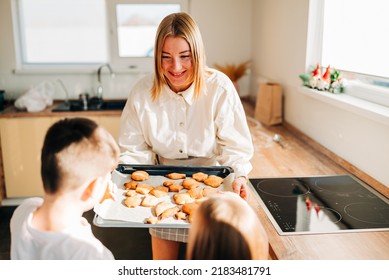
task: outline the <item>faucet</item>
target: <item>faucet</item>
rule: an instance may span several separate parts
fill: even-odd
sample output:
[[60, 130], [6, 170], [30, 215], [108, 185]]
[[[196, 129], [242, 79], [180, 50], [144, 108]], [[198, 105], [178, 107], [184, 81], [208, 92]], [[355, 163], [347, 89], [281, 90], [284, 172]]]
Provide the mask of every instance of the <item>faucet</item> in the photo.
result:
[[64, 103], [67, 104], [69, 104], [69, 94], [63, 82], [59, 77], [57, 80], [58, 85], [59, 83], [61, 87], [65, 93], [65, 99]]
[[97, 87], [97, 97], [101, 99], [103, 98], [103, 89], [101, 81], [101, 72], [102, 68], [107, 67], [109, 69], [111, 77], [113, 78], [115, 77], [115, 73], [113, 71], [110, 65], [108, 63], [100, 66], [97, 71], [98, 86]]

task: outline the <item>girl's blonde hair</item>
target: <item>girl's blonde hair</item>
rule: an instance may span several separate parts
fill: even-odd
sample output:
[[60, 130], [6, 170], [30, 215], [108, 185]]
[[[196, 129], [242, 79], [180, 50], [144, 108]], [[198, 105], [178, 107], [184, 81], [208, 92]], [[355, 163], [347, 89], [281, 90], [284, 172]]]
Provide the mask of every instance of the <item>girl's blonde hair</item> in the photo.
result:
[[154, 70], [155, 72], [153, 86], [151, 92], [152, 99], [154, 100], [158, 99], [164, 85], [168, 84], [168, 79], [164, 76], [162, 68], [162, 50], [165, 40], [169, 36], [180, 37], [186, 40], [190, 47], [192, 57], [193, 72], [194, 94], [196, 98], [200, 96], [204, 88], [205, 70], [205, 51], [200, 31], [196, 23], [190, 15], [181, 11], [180, 13], [174, 13], [167, 16], [162, 20], [157, 30], [154, 51]]
[[222, 260], [233, 259], [247, 260], [254, 259], [268, 259], [268, 239], [265, 231], [259, 219], [253, 209], [241, 198], [237, 194], [230, 192], [214, 195], [203, 202], [201, 204], [194, 214], [192, 226], [189, 233], [189, 237], [187, 249], [187, 259], [195, 259], [199, 260], [210, 259]]

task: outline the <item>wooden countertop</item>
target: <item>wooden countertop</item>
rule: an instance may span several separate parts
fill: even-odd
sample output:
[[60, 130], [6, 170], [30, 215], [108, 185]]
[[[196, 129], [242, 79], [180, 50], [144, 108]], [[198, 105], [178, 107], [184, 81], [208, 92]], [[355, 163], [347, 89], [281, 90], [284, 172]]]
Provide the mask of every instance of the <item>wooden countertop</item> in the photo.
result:
[[[249, 176], [250, 178], [261, 177], [284, 177], [345, 174], [352, 173], [384, 195], [389, 198], [389, 189], [361, 171], [355, 172], [356, 168], [344, 161], [331, 154], [322, 147], [289, 125], [265, 127], [252, 118], [254, 109], [251, 105], [245, 104], [245, 108], [255, 148], [255, 155], [252, 160], [253, 169]], [[389, 231], [374, 232], [317, 234], [301, 235], [279, 235], [259, 203], [259, 196], [252, 189], [249, 201], [258, 214], [268, 234], [270, 246], [270, 255], [272, 259], [288, 260], [329, 259], [369, 259], [378, 260], [389, 259]], [[271, 139], [277, 133], [283, 137], [283, 148]]]
[[61, 117], [84, 116], [120, 116], [122, 111], [120, 110], [106, 110], [92, 111], [94, 110], [88, 111], [80, 111], [58, 112], [52, 112], [52, 109], [64, 101], [54, 101], [53, 105], [48, 107], [44, 110], [39, 112], [28, 112], [25, 110], [20, 110], [13, 106], [7, 106], [4, 111], [0, 113], [0, 118], [21, 118], [40, 117], [44, 117], [57, 116]]

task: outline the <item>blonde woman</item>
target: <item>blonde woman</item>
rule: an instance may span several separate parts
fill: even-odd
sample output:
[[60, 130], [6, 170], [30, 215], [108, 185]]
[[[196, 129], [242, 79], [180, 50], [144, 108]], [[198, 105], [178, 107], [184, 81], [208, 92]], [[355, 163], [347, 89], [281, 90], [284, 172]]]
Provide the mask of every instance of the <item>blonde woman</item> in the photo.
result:
[[207, 259], [212, 260], [239, 260], [268, 259], [268, 239], [263, 227], [256, 214], [248, 203], [232, 192], [227, 192], [220, 195], [215, 195], [204, 201], [195, 212], [192, 226], [190, 230], [187, 251], [187, 259], [194, 260], [203, 260]]
[[[247, 198], [247, 176], [252, 168], [250, 162], [253, 152], [252, 141], [242, 104], [232, 82], [223, 73], [206, 67], [204, 46], [198, 26], [188, 13], [174, 13], [163, 19], [157, 30], [154, 53], [154, 72], [138, 81], [130, 92], [126, 105], [122, 112], [119, 141], [122, 163], [137, 164], [150, 164], [204, 166], [226, 165], [232, 167], [236, 176], [232, 188], [243, 198]], [[153, 259], [178, 259], [179, 242], [186, 242], [188, 231], [184, 229], [151, 229]]]

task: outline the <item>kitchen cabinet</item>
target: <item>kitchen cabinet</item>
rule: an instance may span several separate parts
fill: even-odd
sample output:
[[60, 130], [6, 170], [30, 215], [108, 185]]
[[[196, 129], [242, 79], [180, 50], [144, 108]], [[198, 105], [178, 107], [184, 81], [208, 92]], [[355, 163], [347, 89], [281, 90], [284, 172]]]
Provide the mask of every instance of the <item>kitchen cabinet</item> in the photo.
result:
[[[33, 196], [43, 196], [43, 187], [40, 172], [41, 163], [40, 161], [41, 151], [45, 135], [48, 129], [52, 124], [60, 119], [68, 116], [63, 114], [59, 115], [52, 114], [47, 116], [32, 117], [0, 118], [0, 132], [5, 185], [6, 194], [7, 198], [13, 198]], [[119, 130], [120, 115], [107, 116], [101, 115], [81, 115], [95, 121], [107, 129], [117, 140]], [[69, 115], [70, 118], [75, 115]]]
[[6, 192], [7, 197], [39, 196], [43, 195], [43, 190], [40, 175], [40, 153], [44, 139], [45, 133], [52, 122], [51, 118], [4, 118], [0, 120], [0, 133], [2, 150], [2, 154]]

